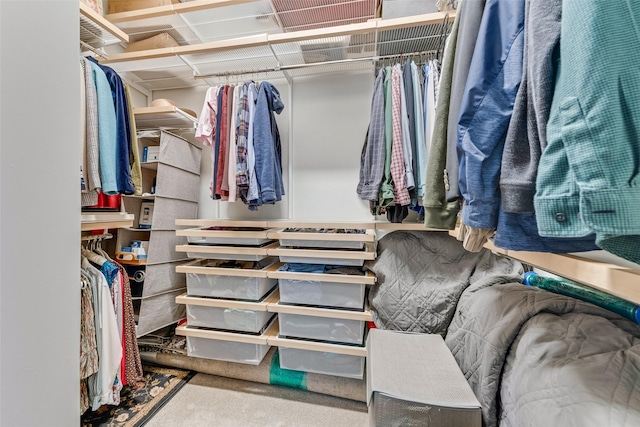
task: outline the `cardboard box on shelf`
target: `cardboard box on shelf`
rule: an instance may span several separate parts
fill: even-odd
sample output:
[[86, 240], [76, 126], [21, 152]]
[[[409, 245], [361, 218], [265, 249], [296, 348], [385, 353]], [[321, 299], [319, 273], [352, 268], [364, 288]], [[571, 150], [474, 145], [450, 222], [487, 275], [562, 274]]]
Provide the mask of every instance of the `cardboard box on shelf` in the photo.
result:
[[139, 51], [162, 48], [171, 47], [175, 47], [179, 46], [176, 40], [168, 33], [164, 32], [148, 38], [130, 43], [128, 45], [125, 49], [125, 52], [130, 52]]
[[111, 14], [154, 7], [170, 5], [179, 3], [179, 0], [108, 0], [108, 13]]

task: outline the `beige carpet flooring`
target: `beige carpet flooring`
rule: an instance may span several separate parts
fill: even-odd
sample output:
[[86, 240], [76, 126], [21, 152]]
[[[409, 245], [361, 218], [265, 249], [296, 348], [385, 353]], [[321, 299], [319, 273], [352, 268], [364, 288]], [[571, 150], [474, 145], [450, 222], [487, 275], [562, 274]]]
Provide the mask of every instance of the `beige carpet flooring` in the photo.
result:
[[201, 427], [234, 427], [238, 426], [247, 427], [295, 426], [306, 427], [324, 426], [339, 427], [362, 427], [367, 425], [367, 408], [365, 403], [290, 388], [243, 381], [199, 373], [176, 394], [145, 426], [150, 427], [172, 427], [176, 426]]

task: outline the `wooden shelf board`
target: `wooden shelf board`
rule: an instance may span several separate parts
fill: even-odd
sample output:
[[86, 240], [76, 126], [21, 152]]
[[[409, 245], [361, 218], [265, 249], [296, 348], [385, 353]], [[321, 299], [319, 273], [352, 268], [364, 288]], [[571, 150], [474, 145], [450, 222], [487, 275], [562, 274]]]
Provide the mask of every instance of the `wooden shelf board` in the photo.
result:
[[190, 229], [189, 229], [184, 229], [175, 231], [177, 236], [198, 237], [206, 237], [229, 238], [265, 239], [268, 239], [268, 230], [260, 231], [241, 231], [219, 230]]
[[270, 345], [274, 346], [291, 348], [305, 350], [336, 353], [342, 354], [365, 357], [367, 356], [367, 352], [366, 347], [359, 347], [344, 345], [319, 342], [284, 338], [277, 336], [273, 337], [269, 337], [267, 341]]
[[203, 227], [211, 227], [215, 226], [226, 227], [246, 227], [269, 228], [268, 221], [253, 221], [249, 220], [245, 221], [241, 220], [212, 219], [176, 219], [174, 223], [178, 226]]
[[[299, 42], [367, 33], [374, 33], [378, 31], [388, 31], [437, 24], [443, 22], [446, 16], [451, 21], [455, 16], [455, 12], [445, 13], [437, 12], [428, 14], [383, 20], [370, 20], [366, 22], [327, 27], [315, 29], [272, 34], [263, 34], [189, 45], [110, 55], [109, 59], [101, 62], [106, 64], [119, 62], [143, 60], [178, 55], [190, 55], [237, 49], [286, 43]], [[109, 15], [107, 19], [114, 20], [124, 19], [125, 15], [119, 14], [120, 16]], [[158, 7], [156, 11], [167, 15], [174, 12], [166, 9], [161, 11]], [[132, 12], [128, 12], [130, 17]]]
[[375, 284], [376, 278], [374, 274], [368, 271], [362, 276], [343, 274], [335, 274], [309, 273], [282, 271], [273, 271], [268, 273], [268, 277], [272, 278], [281, 279], [312, 281], [318, 281], [336, 283], [358, 284], [371, 285]]
[[312, 221], [290, 220], [272, 220], [268, 221], [269, 227], [278, 229], [293, 228], [335, 228], [358, 229], [374, 229], [374, 222], [344, 222], [322, 221]]
[[267, 310], [270, 312], [309, 316], [314, 316], [327, 318], [364, 321], [372, 321], [373, 319], [370, 311], [367, 306], [366, 311], [356, 311], [336, 309], [302, 306], [282, 304], [276, 301], [269, 304]]
[[[570, 280], [621, 298], [634, 303], [640, 305], [640, 269], [627, 268], [604, 262], [581, 257], [577, 255], [519, 251], [506, 250], [495, 246], [492, 241], [488, 241], [484, 247], [495, 252]], [[456, 237], [459, 230], [451, 230], [450, 235]]]
[[[139, 130], [165, 128], [169, 129], [176, 128], [174, 129], [186, 128], [190, 129], [194, 128], [197, 122], [197, 118], [189, 114], [180, 108], [173, 106], [163, 106], [161, 107], [152, 107], [134, 108], [133, 112], [136, 123], [136, 126]], [[160, 55], [160, 52], [155, 53]]]
[[429, 228], [425, 227], [423, 222], [418, 222], [393, 223], [382, 221], [376, 221], [375, 224], [375, 230], [401, 231], [432, 231], [445, 232], [449, 230]]
[[80, 15], [91, 22], [98, 27], [104, 30], [120, 41], [125, 43], [129, 43], [129, 36], [123, 31], [116, 26], [109, 20], [93, 11], [90, 7], [80, 1], [79, 2], [79, 7]]
[[140, 164], [141, 168], [152, 170], [157, 170], [159, 161], [151, 161], [149, 162], [141, 162]]
[[225, 7], [253, 2], [257, 0], [196, 0], [187, 2], [141, 9], [110, 14], [105, 15], [105, 18], [114, 23], [142, 20], [175, 14], [192, 12], [220, 7]]
[[186, 326], [181, 326], [177, 327], [175, 333], [179, 335], [194, 337], [217, 340], [262, 345], [268, 345], [268, 338], [272, 336], [278, 329], [277, 318], [263, 334], [258, 336], [231, 332], [227, 332], [212, 330], [202, 329]]
[[149, 200], [155, 200], [156, 196], [154, 195], [150, 195], [146, 196], [142, 195], [143, 196], [137, 195], [123, 195], [123, 197], [134, 199]]
[[270, 304], [276, 303], [279, 299], [279, 294], [278, 290], [275, 290], [262, 301], [258, 302], [240, 301], [220, 299], [189, 296], [186, 293], [176, 297], [176, 303], [179, 304], [193, 305], [209, 307], [226, 308], [230, 308], [243, 310], [262, 311], [269, 311], [268, 308]]
[[205, 260], [199, 259], [176, 267], [176, 273], [186, 273], [221, 276], [240, 277], [245, 277], [264, 278], [268, 277], [269, 268], [273, 268], [273, 265], [260, 270], [239, 269], [218, 267], [209, 267], [198, 265], [209, 260]]
[[287, 256], [309, 258], [349, 259], [366, 260], [375, 260], [376, 254], [372, 243], [366, 243], [364, 251], [337, 250], [297, 249], [277, 248], [269, 249], [268, 254], [275, 256]]
[[375, 242], [375, 231], [372, 229], [366, 229], [365, 234], [345, 233], [324, 233], [302, 232], [285, 232], [283, 229], [269, 231], [266, 235], [270, 238], [284, 240], [307, 240], [330, 241], [345, 241], [368, 242]]
[[81, 231], [101, 230], [105, 229], [133, 227], [134, 215], [122, 212], [114, 212], [110, 213], [81, 213]]
[[209, 254], [227, 254], [250, 255], [268, 255], [270, 250], [274, 250], [280, 245], [276, 242], [263, 247], [241, 247], [227, 246], [189, 245], [177, 245], [174, 249], [178, 252], [211, 253]]

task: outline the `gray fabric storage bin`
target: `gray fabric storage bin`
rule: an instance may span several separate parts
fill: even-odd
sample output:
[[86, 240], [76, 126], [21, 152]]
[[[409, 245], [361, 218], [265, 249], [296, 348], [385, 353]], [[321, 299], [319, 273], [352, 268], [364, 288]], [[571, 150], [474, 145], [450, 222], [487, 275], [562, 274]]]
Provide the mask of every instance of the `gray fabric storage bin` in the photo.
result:
[[176, 230], [175, 219], [180, 218], [193, 218], [197, 216], [198, 203], [196, 202], [167, 198], [157, 196], [154, 201], [154, 215], [152, 219], [152, 230]]
[[158, 163], [157, 167], [156, 186], [156, 196], [171, 198], [195, 202], [199, 202], [200, 180], [200, 175], [162, 163]]
[[138, 319], [136, 332], [137, 338], [176, 322], [185, 317], [185, 307], [175, 303], [175, 297], [184, 292], [184, 287], [174, 291], [158, 294], [143, 298], [139, 302]]
[[186, 278], [184, 274], [178, 273], [176, 271], [176, 267], [184, 261], [172, 262], [146, 265], [145, 270], [145, 280], [143, 286], [143, 298], [151, 295], [165, 292], [170, 290], [179, 289], [184, 289], [186, 285]]
[[370, 426], [406, 425], [432, 427], [480, 427], [482, 423], [481, 406], [441, 336], [436, 334], [419, 334], [375, 329], [369, 331], [367, 346], [367, 386]]
[[160, 137], [160, 142], [159, 161], [161, 162], [199, 175], [200, 171], [201, 153], [201, 149], [188, 141], [171, 133], [166, 131], [162, 131]]
[[186, 259], [185, 254], [181, 253], [175, 251], [175, 246], [183, 244], [187, 241], [185, 237], [176, 236], [175, 231], [165, 230], [153, 230], [150, 235], [149, 242], [149, 246], [147, 264], [153, 264], [177, 261]]

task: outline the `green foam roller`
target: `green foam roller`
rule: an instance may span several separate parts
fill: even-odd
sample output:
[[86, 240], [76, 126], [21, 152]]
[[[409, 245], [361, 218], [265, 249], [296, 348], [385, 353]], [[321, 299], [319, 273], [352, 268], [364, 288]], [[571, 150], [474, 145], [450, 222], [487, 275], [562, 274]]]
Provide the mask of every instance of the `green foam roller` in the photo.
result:
[[533, 286], [539, 288], [555, 293], [572, 297], [598, 306], [618, 314], [628, 319], [640, 324], [640, 311], [637, 305], [613, 295], [594, 289], [583, 286], [567, 281], [543, 277], [534, 272], [527, 272], [524, 277], [524, 285]]

